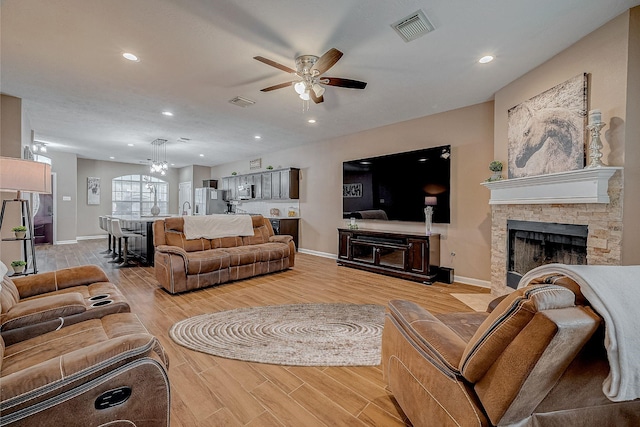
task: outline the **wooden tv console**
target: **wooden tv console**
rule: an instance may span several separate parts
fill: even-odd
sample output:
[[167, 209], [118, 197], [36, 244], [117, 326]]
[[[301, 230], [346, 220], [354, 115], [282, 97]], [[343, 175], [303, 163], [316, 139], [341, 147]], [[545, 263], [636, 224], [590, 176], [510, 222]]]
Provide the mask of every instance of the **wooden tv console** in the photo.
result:
[[433, 234], [429, 236], [413, 233], [394, 232], [375, 230], [339, 228], [339, 249], [337, 263], [341, 265], [430, 284], [434, 281], [439, 269], [440, 259], [440, 234]]

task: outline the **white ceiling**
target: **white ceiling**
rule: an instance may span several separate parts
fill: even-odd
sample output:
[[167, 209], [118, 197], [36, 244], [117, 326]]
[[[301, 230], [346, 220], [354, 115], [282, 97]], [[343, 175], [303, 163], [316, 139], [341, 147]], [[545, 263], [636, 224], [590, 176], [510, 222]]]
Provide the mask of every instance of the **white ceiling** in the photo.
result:
[[[259, 156], [270, 151], [307, 144], [490, 100], [497, 90], [545, 61], [627, 9], [640, 4], [640, 0], [389, 0], [381, 1], [331, 0], [316, 1], [246, 0], [1, 0], [0, 92], [22, 98], [37, 140], [47, 141], [54, 150], [77, 153], [82, 158], [140, 163], [151, 157], [151, 140], [167, 138], [167, 158], [178, 167], [193, 164], [209, 166]], [[252, 59], [257, 54], [294, 68], [294, 58], [301, 54], [320, 55], [334, 46], [345, 54], [326, 75], [369, 82], [364, 91], [327, 86], [324, 104], [311, 104], [307, 113], [291, 87], [263, 94], [259, 89], [291, 80], [290, 75]], [[389, 25], [422, 8], [437, 30], [406, 44]], [[227, 102], [237, 95], [257, 101], [255, 105], [243, 109]], [[122, 52], [134, 52], [141, 60], [135, 64], [122, 58]], [[485, 54], [495, 55], [496, 60], [483, 66], [476, 61]], [[173, 118], [160, 115], [165, 109], [174, 112]], [[191, 138], [188, 143], [178, 142], [180, 137]], [[306, 122], [311, 118], [318, 120], [314, 126]]]

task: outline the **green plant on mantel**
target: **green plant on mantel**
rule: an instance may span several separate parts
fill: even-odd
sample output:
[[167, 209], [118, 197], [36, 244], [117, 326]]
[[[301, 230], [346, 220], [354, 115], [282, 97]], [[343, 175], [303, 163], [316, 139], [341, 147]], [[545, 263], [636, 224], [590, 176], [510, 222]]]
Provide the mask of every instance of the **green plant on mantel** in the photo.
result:
[[231, 173], [232, 176], [236, 176], [237, 175], [237, 171], [236, 173], [235, 171]]
[[26, 226], [19, 225], [21, 226], [12, 227], [11, 231], [16, 232], [25, 232], [27, 230]]
[[11, 266], [14, 267], [26, 266], [26, 261], [22, 260], [15, 260], [11, 262]]
[[274, 168], [274, 167], [270, 165], [265, 168], [268, 170], [273, 170]]
[[495, 172], [501, 172], [503, 169], [503, 164], [502, 162], [498, 160], [495, 160], [491, 162], [489, 166], [490, 171]]

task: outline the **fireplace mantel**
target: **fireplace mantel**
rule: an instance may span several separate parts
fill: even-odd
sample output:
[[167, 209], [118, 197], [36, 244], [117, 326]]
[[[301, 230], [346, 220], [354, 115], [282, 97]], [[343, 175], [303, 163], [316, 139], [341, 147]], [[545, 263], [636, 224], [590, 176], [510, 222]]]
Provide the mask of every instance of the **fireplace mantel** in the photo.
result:
[[490, 204], [561, 204], [584, 203], [609, 203], [608, 187], [610, 179], [616, 171], [622, 170], [622, 167], [610, 167], [606, 166], [569, 171], [536, 176], [525, 177], [486, 182], [481, 183], [491, 191]]

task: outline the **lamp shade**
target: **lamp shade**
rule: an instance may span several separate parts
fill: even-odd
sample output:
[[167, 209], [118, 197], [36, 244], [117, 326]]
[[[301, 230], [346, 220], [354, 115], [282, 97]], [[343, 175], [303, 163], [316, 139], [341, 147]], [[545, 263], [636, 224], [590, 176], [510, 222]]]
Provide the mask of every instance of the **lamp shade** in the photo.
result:
[[0, 157], [0, 191], [19, 191], [39, 193], [51, 193], [51, 168], [49, 164], [15, 158], [5, 157]]

